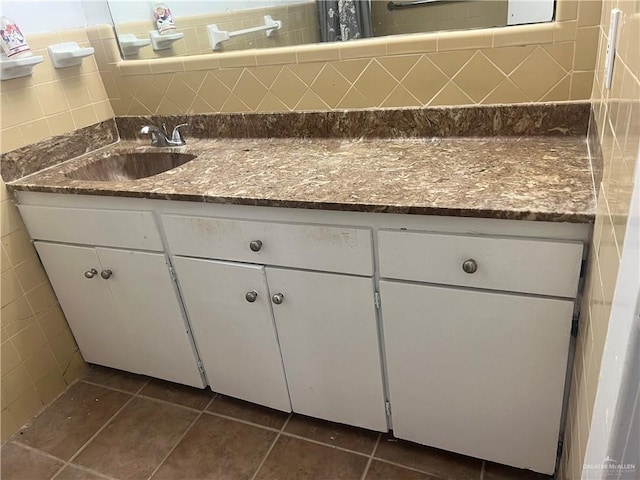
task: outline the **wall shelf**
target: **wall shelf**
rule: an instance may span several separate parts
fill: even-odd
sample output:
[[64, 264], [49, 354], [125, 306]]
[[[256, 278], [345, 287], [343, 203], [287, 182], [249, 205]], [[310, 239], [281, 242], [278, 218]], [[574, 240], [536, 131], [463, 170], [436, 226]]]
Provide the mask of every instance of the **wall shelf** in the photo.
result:
[[125, 55], [138, 55], [141, 48], [143, 48], [151, 44], [151, 39], [140, 39], [134, 34], [123, 34], [118, 36], [118, 40], [121, 47]]
[[34, 66], [43, 62], [43, 55], [38, 55], [13, 59], [9, 59], [5, 54], [0, 54], [0, 80], [7, 80], [32, 75]]
[[184, 32], [178, 32], [161, 34], [155, 30], [151, 30], [149, 34], [152, 46], [154, 51], [169, 49], [175, 41], [182, 39], [184, 36]]
[[94, 54], [94, 47], [80, 47], [77, 42], [67, 42], [48, 46], [48, 52], [50, 57], [55, 68], [65, 68], [80, 65], [85, 57], [90, 56]]

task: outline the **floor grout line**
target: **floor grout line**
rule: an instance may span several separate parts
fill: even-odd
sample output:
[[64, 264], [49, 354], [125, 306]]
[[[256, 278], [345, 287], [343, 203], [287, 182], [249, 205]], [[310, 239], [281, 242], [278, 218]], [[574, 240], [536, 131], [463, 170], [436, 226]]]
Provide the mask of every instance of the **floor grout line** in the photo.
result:
[[280, 429], [270, 427], [256, 423], [234, 417], [216, 412], [208, 411], [204, 410], [202, 413], [234, 421], [251, 426], [257, 427], [266, 430], [277, 433], [281, 431]]
[[158, 465], [149, 476], [147, 479], [150, 480], [157, 472], [168, 458], [174, 451], [186, 436], [191, 430], [196, 423], [202, 416], [203, 411], [201, 411], [185, 431], [180, 437], [164, 458], [160, 461]]
[[[138, 393], [140, 389], [135, 391], [125, 390], [109, 386], [87, 380], [81, 379], [80, 382], [88, 384], [94, 386], [96, 386], [114, 391], [121, 393], [125, 393], [125, 394], [134, 396]], [[140, 388], [144, 388], [144, 385], [143, 387]]]
[[219, 394], [212, 392], [215, 395], [207, 402], [206, 406], [202, 409], [191, 407], [167, 400], [162, 399], [146, 395], [141, 393], [144, 388], [148, 385], [149, 381], [148, 381], [135, 392], [120, 389], [85, 380], [80, 380], [83, 382], [88, 384], [105, 388], [121, 393], [124, 393], [142, 399], [149, 400], [165, 404], [182, 408], [195, 413], [202, 413]]
[[419, 473], [425, 474], [433, 477], [438, 480], [448, 480], [437, 474], [432, 471], [422, 470], [415, 467], [412, 467], [405, 464], [399, 463], [374, 456], [372, 459], [377, 461], [399, 467]]
[[63, 470], [67, 468], [67, 465], [65, 464], [63, 464], [55, 473], [51, 478], [50, 476], [50, 480], [55, 480], [55, 479]]
[[371, 464], [374, 458], [374, 455], [380, 442], [382, 435], [383, 434], [379, 433], [374, 446], [370, 455], [369, 456], [368, 460], [360, 480], [365, 480], [365, 479], [367, 475]]
[[139, 395], [142, 390], [147, 386], [150, 384], [151, 380], [149, 378], [135, 393], [135, 395]]
[[[203, 414], [215, 416], [272, 432], [277, 434], [250, 480], [255, 480], [280, 438], [285, 436], [368, 458], [360, 480], [364, 480], [369, 472], [374, 459], [378, 461], [423, 474], [437, 475], [431, 472], [393, 461], [377, 457], [376, 453], [384, 437], [379, 431], [372, 451], [368, 454], [346, 448], [285, 431], [286, 428], [295, 414], [293, 412], [288, 415], [281, 428], [277, 429], [225, 414], [207, 410], [221, 394], [212, 391], [213, 395], [202, 410], [163, 399], [147, 396], [140, 392], [152, 381], [148, 378], [134, 393], [80, 378], [74, 383], [82, 382], [131, 396], [68, 460], [64, 460], [13, 439], [8, 440], [15, 444], [62, 463], [62, 467], [49, 479], [54, 480], [69, 466], [99, 476], [108, 480], [114, 480], [112, 477], [84, 466], [72, 463], [114, 420], [134, 399], [138, 398], [181, 408], [197, 414], [195, 418], [148, 478], [151, 479], [183, 440]], [[482, 460], [478, 480], [483, 480], [485, 475], [486, 461]]]
[[120, 414], [120, 412], [124, 410], [136, 397], [132, 394], [131, 396], [100, 428], [77, 450], [75, 454], [70, 457], [69, 462], [71, 462], [76, 459], [93, 440], [110, 424], [112, 420]]
[[[176, 407], [192, 412], [197, 413], [201, 413], [205, 410], [202, 409], [191, 407], [159, 398], [153, 397], [148, 396], [140, 394], [136, 394], [135, 397], [143, 400], [147, 400], [158, 403]], [[208, 406], [210, 402], [208, 402], [207, 405]]]
[[[282, 429], [278, 429], [255, 423], [245, 420], [219, 413], [205, 410], [203, 413], [215, 416], [262, 429], [276, 433], [281, 433], [281, 435], [302, 440], [323, 446], [367, 457], [373, 455], [354, 450], [349, 449], [335, 445], [285, 431]], [[295, 416], [295, 413], [290, 414]], [[288, 424], [289, 419], [288, 417], [287, 422]]]
[[219, 395], [218, 393], [212, 391], [213, 395], [212, 397], [208, 403], [203, 409], [202, 411], [204, 412], [208, 411], [207, 410], [211, 405], [214, 401]]
[[327, 447], [333, 449], [342, 451], [364, 457], [368, 458], [372, 455], [360, 452], [335, 445], [330, 444], [310, 438], [287, 432], [282, 432], [282, 435], [292, 438], [307, 441], [307, 442]]
[[[65, 468], [69, 467], [80, 470], [105, 479], [108, 480], [118, 480], [114, 478], [100, 472], [77, 464], [67, 463], [65, 466]], [[56, 480], [54, 479], [60, 475], [60, 473], [65, 469], [61, 469], [60, 471], [56, 473], [56, 476], [51, 478], [51, 480]]]
[[107, 475], [83, 466], [71, 463], [71, 462], [55, 456], [49, 453], [26, 444], [23, 444], [15, 440], [8, 440], [5, 444], [11, 443], [18, 446], [34, 452], [43, 456], [59, 462], [63, 464], [61, 468], [50, 478], [52, 480], [59, 475], [61, 471], [67, 467], [71, 467], [94, 474], [109, 480], [117, 480]]
[[282, 426], [279, 432], [276, 436], [256, 470], [250, 480], [255, 480], [258, 474], [269, 456], [274, 448], [276, 444], [293, 415], [291, 412]]

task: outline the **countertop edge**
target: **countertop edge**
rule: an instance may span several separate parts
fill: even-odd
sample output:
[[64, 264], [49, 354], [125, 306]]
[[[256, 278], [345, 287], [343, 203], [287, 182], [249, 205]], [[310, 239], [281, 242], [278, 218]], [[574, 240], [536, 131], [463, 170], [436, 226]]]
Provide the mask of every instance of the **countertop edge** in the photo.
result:
[[348, 203], [269, 199], [182, 194], [177, 193], [173, 194], [149, 192], [137, 192], [118, 190], [94, 190], [75, 187], [50, 187], [7, 183], [7, 188], [11, 191], [22, 191], [31, 192], [130, 198], [208, 203], [214, 204], [251, 206], [351, 212], [364, 213], [376, 213], [458, 217], [551, 222], [581, 224], [593, 224], [595, 220], [595, 212], [587, 213], [543, 212], [515, 210], [500, 210], [480, 208], [476, 209], [453, 208], [432, 206], [412, 206], [369, 204], [365, 203], [353, 204]]

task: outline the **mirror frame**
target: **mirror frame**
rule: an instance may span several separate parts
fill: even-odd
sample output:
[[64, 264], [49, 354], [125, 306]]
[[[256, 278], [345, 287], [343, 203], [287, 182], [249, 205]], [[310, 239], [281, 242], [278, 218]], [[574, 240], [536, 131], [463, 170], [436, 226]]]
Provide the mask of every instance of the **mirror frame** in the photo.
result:
[[[141, 59], [133, 58], [126, 58], [119, 43], [117, 29], [112, 17], [112, 26], [122, 61], [131, 62], [167, 62], [168, 60], [178, 58], [184, 61], [192, 57], [202, 58], [211, 55], [220, 57], [223, 68], [298, 63], [305, 63], [309, 61], [326, 61], [343, 60], [400, 54], [433, 53], [440, 51], [519, 45], [518, 40], [509, 44], [509, 39], [513, 34], [513, 29], [518, 28], [536, 44], [549, 43], [544, 35], [542, 41], [536, 35], [537, 27], [544, 26], [551, 28], [560, 20], [559, 11], [561, 5], [565, 6], [572, 0], [555, 0], [551, 20], [543, 22], [529, 24], [505, 25], [487, 28], [446, 30], [418, 33], [397, 34], [374, 37], [345, 42], [323, 42], [276, 47], [226, 51], [214, 51], [193, 55], [171, 55]], [[240, 60], [247, 57], [256, 56], [256, 63]], [[488, 43], [487, 38], [498, 36], [498, 41]], [[496, 33], [507, 28], [509, 33]], [[380, 47], [389, 44], [389, 50]], [[412, 42], [421, 45], [411, 47]], [[236, 57], [238, 61], [229, 60]], [[526, 29], [532, 30], [525, 34]], [[299, 50], [302, 55], [296, 55]], [[280, 56], [282, 61], [276, 61]]]

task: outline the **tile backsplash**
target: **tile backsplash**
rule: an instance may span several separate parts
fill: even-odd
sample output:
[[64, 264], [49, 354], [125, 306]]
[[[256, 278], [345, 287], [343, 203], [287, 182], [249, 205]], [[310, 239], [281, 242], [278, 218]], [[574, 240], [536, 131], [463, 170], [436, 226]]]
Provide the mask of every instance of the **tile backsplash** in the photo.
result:
[[[576, 347], [563, 455], [559, 479], [571, 480], [581, 478], [585, 452], [588, 441], [603, 352], [618, 270], [621, 258], [632, 191], [634, 170], [640, 147], [640, 48], [638, 41], [640, 34], [640, 1], [614, 1], [603, 1], [602, 23], [599, 29], [599, 44], [594, 85], [592, 96], [593, 116], [589, 134], [602, 148], [602, 174], [595, 187], [598, 194], [597, 212], [589, 261], [590, 265], [581, 312], [581, 323]], [[607, 42], [609, 14], [612, 8], [620, 8], [623, 13], [619, 34], [612, 89], [604, 88], [604, 61]]]
[[121, 62], [112, 30], [104, 25], [88, 29], [91, 44], [100, 52], [96, 59], [116, 115], [133, 115], [232, 112], [263, 112], [510, 103], [588, 100], [591, 94], [599, 27], [601, 1], [558, 0], [557, 22], [543, 24], [416, 35], [383, 37], [340, 44], [317, 44], [272, 49]]

